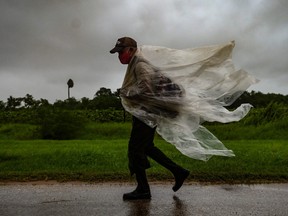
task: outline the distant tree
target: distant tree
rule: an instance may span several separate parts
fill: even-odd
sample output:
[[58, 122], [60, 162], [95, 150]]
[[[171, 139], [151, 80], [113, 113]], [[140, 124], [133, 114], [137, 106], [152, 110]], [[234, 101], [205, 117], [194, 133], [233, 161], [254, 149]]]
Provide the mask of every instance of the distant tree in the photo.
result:
[[81, 98], [81, 108], [84, 109], [88, 109], [90, 103], [90, 99], [86, 97], [82, 97], [84, 98]]
[[24, 106], [25, 108], [29, 108], [36, 107], [37, 105], [37, 101], [35, 101], [32, 95], [28, 94], [25, 94], [27, 95], [23, 98]]
[[41, 98], [39, 102], [39, 106], [43, 106], [41, 107], [46, 106], [50, 106], [50, 104], [48, 100], [47, 99], [43, 99]]
[[73, 109], [77, 109], [81, 107], [81, 102], [78, 101], [73, 97], [70, 98], [63, 101], [61, 100], [56, 100], [56, 101], [53, 105], [54, 107], [59, 108], [72, 110]]
[[65, 107], [67, 109], [76, 109], [80, 107], [80, 102], [78, 101], [73, 97], [70, 98], [64, 101]]
[[96, 97], [105, 96], [112, 96], [113, 95], [111, 89], [105, 88], [106, 87], [101, 87], [100, 90], [99, 90], [95, 93], [94, 98]]
[[112, 108], [117, 109], [121, 109], [122, 107], [121, 102], [119, 96], [117, 96], [117, 93], [112, 93], [111, 89], [101, 87], [95, 94], [93, 99], [90, 104], [89, 108], [92, 109], [108, 109]]
[[119, 98], [120, 98], [120, 90], [122, 89], [118, 88], [114, 93], [113, 91], [113, 95], [114, 95]]
[[7, 99], [6, 108], [6, 109], [11, 110], [15, 110], [15, 109], [20, 107], [21, 106], [22, 98], [15, 98], [11, 96]]
[[55, 107], [60, 108], [64, 108], [65, 106], [65, 104], [64, 106], [65, 102], [61, 100], [56, 100], [53, 105]]
[[5, 108], [5, 103], [2, 101], [0, 101], [0, 110], [4, 110]]

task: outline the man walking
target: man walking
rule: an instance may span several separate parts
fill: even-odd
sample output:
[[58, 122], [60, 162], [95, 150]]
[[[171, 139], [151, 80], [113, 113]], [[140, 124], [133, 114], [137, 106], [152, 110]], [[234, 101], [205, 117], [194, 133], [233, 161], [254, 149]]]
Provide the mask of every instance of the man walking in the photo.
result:
[[[177, 115], [177, 108], [179, 104], [173, 102], [164, 104], [159, 100], [157, 104], [157, 99], [154, 95], [158, 96], [163, 92], [163, 88], [159, 88], [159, 72], [156, 67], [152, 65], [145, 59], [141, 55], [137, 47], [137, 42], [133, 39], [129, 37], [123, 37], [118, 39], [116, 45], [110, 52], [111, 54], [118, 53], [118, 57], [121, 63], [128, 65], [126, 73], [120, 93], [123, 105], [129, 113], [129, 107], [137, 108], [139, 113], [132, 112], [133, 118], [132, 125], [132, 129], [129, 142], [128, 149], [129, 168], [131, 175], [136, 174], [137, 186], [135, 190], [129, 193], [123, 195], [123, 200], [150, 199], [151, 195], [149, 184], [146, 175], [146, 169], [150, 167], [150, 164], [147, 157], [151, 158], [161, 165], [169, 170], [174, 175], [175, 183], [172, 188], [175, 192], [179, 190], [185, 180], [189, 175], [189, 171], [176, 164], [170, 159], [159, 149], [153, 143], [157, 122], [152, 115], [156, 113], [172, 119]], [[164, 91], [167, 87], [171, 92], [173, 97], [180, 97], [181, 89], [170, 80], [166, 78], [164, 86]], [[145, 120], [139, 118], [142, 112], [147, 114]], [[150, 100], [154, 100], [153, 102], [154, 106], [148, 106]], [[148, 122], [152, 124], [147, 124]]]

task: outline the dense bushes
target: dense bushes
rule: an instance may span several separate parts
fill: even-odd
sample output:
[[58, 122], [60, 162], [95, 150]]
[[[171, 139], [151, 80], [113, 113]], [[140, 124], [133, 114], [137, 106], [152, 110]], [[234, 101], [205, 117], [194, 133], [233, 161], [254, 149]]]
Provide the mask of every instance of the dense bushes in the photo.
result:
[[266, 108], [262, 108], [252, 109], [246, 117], [240, 121], [226, 124], [216, 123], [205, 123], [206, 127], [215, 135], [221, 140], [226, 140], [257, 139], [288, 139], [288, 109], [286, 105], [279, 103], [270, 103]]
[[[71, 113], [71, 115], [75, 115], [80, 118], [83, 118], [83, 120], [87, 120], [95, 122], [121, 122], [130, 121], [132, 116], [122, 110], [108, 109], [106, 110], [67, 110], [64, 112]], [[10, 111], [4, 111], [0, 112], [0, 123], [27, 123], [34, 124], [39, 122], [39, 117], [41, 116], [41, 110], [46, 110], [47, 113], [51, 112], [56, 109], [51, 107], [51, 108], [26, 109], [25, 109]], [[64, 110], [59, 108], [58, 110]], [[42, 113], [43, 114], [45, 115], [45, 113]]]
[[[108, 130], [112, 123], [129, 122], [131, 121], [131, 115], [121, 110], [110, 109], [104, 110], [69, 110], [47, 106], [34, 109], [20, 109], [12, 111], [4, 111], [0, 112], [0, 139], [70, 139], [92, 139], [103, 136], [108, 136], [113, 133]], [[265, 108], [260, 108], [252, 109], [244, 119], [239, 122], [226, 124], [216, 123], [204, 123], [205, 126], [220, 139], [284, 139], [288, 138], [287, 129], [288, 131], [288, 109], [286, 105], [279, 103], [271, 103]], [[106, 128], [102, 130], [103, 123], [107, 123]], [[124, 131], [130, 131], [126, 127]], [[113, 130], [118, 127], [119, 123]]]
[[243, 121], [244, 125], [256, 125], [254, 126], [268, 124], [278, 121], [284, 121], [288, 122], [288, 106], [280, 103], [275, 103], [271, 102], [266, 108], [257, 109], [253, 109]]
[[35, 109], [22, 109], [20, 110], [16, 110], [0, 111], [0, 123], [28, 123], [32, 124], [36, 122], [38, 117], [37, 114], [37, 110]]
[[[47, 115], [56, 111], [60, 113], [60, 109], [65, 114], [73, 116], [73, 115], [80, 119], [84, 121], [89, 121], [102, 123], [105, 122], [123, 122], [131, 120], [131, 115], [123, 110], [110, 109], [102, 110], [68, 110], [59, 108], [47, 107], [41, 107], [43, 108], [31, 109], [22, 109], [11, 111], [4, 111], [0, 112], [0, 123], [19, 123], [38, 124], [41, 117]], [[270, 103], [266, 108], [262, 108], [252, 109], [247, 116], [241, 122], [245, 125], [261, 125], [281, 120], [288, 118], [288, 108], [286, 105], [279, 103]]]
[[84, 129], [85, 123], [85, 119], [82, 118], [69, 111], [65, 110], [57, 109], [42, 109], [38, 110], [38, 123], [40, 126], [40, 133], [43, 139], [51, 139], [64, 140], [73, 139], [77, 137], [82, 131]]
[[99, 123], [108, 122], [121, 122], [130, 121], [131, 119], [131, 115], [123, 110], [107, 109], [105, 110], [79, 110], [75, 111], [75, 114], [82, 117], [94, 122], [101, 122]]
[[[4, 111], [0, 112], [0, 129], [0, 133], [4, 139], [14, 137], [17, 139], [55, 139], [59, 140], [68, 139], [74, 139], [81, 136], [88, 122], [104, 123], [107, 122], [122, 122], [131, 120], [131, 115], [130, 115], [122, 110], [109, 109], [105, 110], [68, 110], [52, 107], [40, 107], [36, 109], [20, 109], [12, 111]], [[23, 132], [19, 133], [13, 126], [18, 128], [20, 127]], [[26, 126], [22, 129], [21, 124]], [[32, 125], [28, 128], [27, 125]], [[8, 128], [7, 125], [11, 125]], [[30, 128], [29, 131], [26, 130]]]

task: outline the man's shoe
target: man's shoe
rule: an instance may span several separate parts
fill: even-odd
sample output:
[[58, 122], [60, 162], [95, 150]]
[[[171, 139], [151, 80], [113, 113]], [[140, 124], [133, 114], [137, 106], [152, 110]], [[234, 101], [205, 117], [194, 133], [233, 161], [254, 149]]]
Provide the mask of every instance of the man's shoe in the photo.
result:
[[177, 174], [174, 174], [175, 180], [175, 184], [172, 188], [174, 192], [178, 191], [180, 189], [184, 182], [187, 177], [189, 176], [190, 172], [187, 170], [183, 169], [182, 171]]
[[138, 192], [140, 191], [135, 190], [134, 191], [129, 193], [125, 193], [123, 196], [123, 200], [134, 200], [147, 199], [151, 199], [151, 195], [150, 191]]

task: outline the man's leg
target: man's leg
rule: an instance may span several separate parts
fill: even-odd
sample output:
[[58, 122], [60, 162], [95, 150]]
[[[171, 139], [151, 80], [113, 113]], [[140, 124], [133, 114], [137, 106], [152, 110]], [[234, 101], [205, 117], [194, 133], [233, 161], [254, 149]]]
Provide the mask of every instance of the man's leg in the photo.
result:
[[161, 150], [154, 146], [148, 148], [146, 154], [158, 163], [173, 173], [175, 180], [175, 184], [172, 189], [176, 192], [178, 190], [179, 190], [185, 180], [189, 175], [189, 171], [187, 170], [186, 170], [175, 163], [162, 152]]
[[151, 197], [149, 185], [147, 179], [145, 170], [151, 166], [147, 158], [146, 151], [147, 146], [154, 145], [153, 142], [155, 132], [155, 128], [151, 128], [137, 118], [133, 117], [133, 122], [131, 134], [129, 142], [128, 150], [129, 168], [132, 176], [135, 172], [137, 183], [137, 188], [133, 192], [129, 193], [123, 195], [123, 199], [127, 200], [132, 199], [150, 199]]
[[145, 169], [150, 168], [150, 164], [147, 157], [146, 152], [147, 145], [148, 146], [153, 145], [153, 141], [155, 132], [155, 128], [151, 128], [147, 125], [135, 117], [133, 117], [132, 128], [129, 142], [128, 147], [128, 151], [129, 167], [131, 175], [133, 175], [137, 170], [141, 170]]

